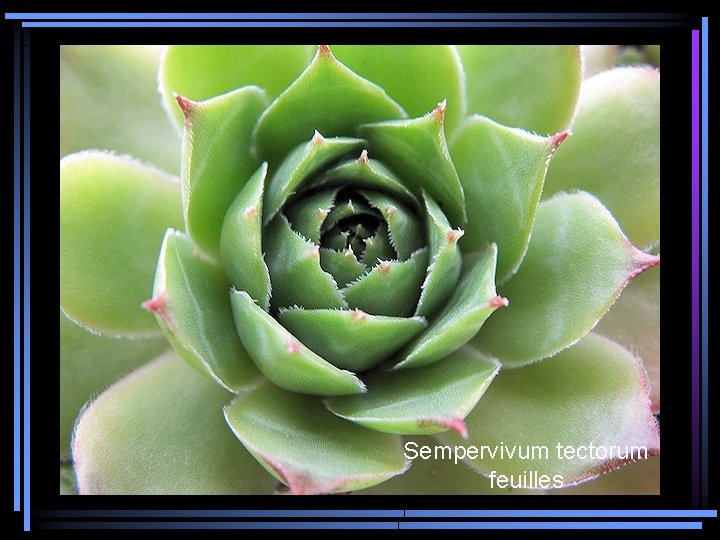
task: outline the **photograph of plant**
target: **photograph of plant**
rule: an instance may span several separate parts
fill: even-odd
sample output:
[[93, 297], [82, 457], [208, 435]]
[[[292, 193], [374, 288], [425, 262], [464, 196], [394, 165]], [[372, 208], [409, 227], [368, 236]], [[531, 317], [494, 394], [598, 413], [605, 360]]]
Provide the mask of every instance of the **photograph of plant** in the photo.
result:
[[268, 45], [67, 46], [61, 47], [60, 228], [60, 492], [70, 494], [470, 494], [659, 493], [659, 450], [660, 77], [659, 46], [484, 45]]

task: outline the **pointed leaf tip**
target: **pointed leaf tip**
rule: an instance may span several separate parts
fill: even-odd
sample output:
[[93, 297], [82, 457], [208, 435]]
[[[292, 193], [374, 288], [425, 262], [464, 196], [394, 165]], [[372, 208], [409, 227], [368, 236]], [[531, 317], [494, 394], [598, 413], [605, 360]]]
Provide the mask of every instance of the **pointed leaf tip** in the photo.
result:
[[165, 291], [161, 291], [152, 298], [148, 300], [143, 302], [141, 305], [142, 308], [149, 312], [155, 313], [164, 319], [167, 319], [167, 313], [166, 296]]
[[467, 427], [463, 418], [461, 417], [451, 417], [453, 418], [440, 420], [424, 421], [425, 423], [434, 425], [438, 425], [454, 431], [464, 439], [468, 439], [468, 432]]
[[357, 161], [359, 165], [367, 165], [369, 161], [368, 153], [366, 149], [363, 149]]
[[448, 242], [448, 243], [453, 244], [457, 242], [465, 233], [464, 230], [460, 229], [450, 229], [447, 233], [446, 237]]
[[509, 301], [507, 298], [500, 296], [495, 296], [489, 301], [489, 305], [492, 307], [496, 307], [497, 308], [502, 307], [506, 307], [509, 305]]
[[569, 130], [564, 130], [549, 137], [552, 145], [552, 150], [555, 151], [560, 145], [570, 134]]
[[325, 140], [324, 136], [316, 129], [315, 128], [313, 136], [311, 140], [311, 144], [315, 147], [316, 147], [322, 144]]
[[177, 103], [181, 109], [186, 119], [192, 111], [198, 104], [194, 101], [179, 94], [173, 93], [174, 97]]
[[447, 105], [447, 101], [448, 100], [444, 99], [440, 102], [438, 102], [437, 107], [433, 110], [431, 114], [435, 116], [435, 117], [440, 123], [444, 122], [445, 114]]
[[327, 45], [319, 45], [318, 50], [318, 55], [326, 56], [330, 58], [334, 58], [334, 56], [331, 51], [329, 46]]
[[628, 283], [647, 270], [660, 264], [660, 256], [647, 253], [631, 244], [630, 243], [629, 248], [631, 252], [632, 266], [629, 272], [626, 283]]

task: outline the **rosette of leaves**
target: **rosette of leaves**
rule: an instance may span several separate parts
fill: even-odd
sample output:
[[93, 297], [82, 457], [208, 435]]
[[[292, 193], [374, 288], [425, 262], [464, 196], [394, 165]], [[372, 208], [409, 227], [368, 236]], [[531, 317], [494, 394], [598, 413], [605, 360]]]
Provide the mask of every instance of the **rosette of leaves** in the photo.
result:
[[322, 46], [168, 47], [160, 68], [160, 90], [170, 116], [182, 131], [181, 180], [126, 156], [91, 150], [64, 157], [60, 165], [62, 456], [68, 453], [69, 425], [83, 402], [92, 396], [74, 427], [71, 458], [81, 493], [271, 493], [280, 482], [294, 495], [359, 491], [395, 477], [389, 490], [482, 492], [488, 488], [483, 473], [519, 474], [528, 469], [562, 477], [569, 486], [623, 465], [623, 459], [566, 460], [556, 456], [534, 462], [494, 459], [467, 462], [472, 469], [451, 484], [438, 486], [422, 465], [412, 468], [402, 442], [490, 445], [635, 445], [657, 454], [659, 441], [644, 368], [634, 355], [653, 334], [645, 318], [631, 315], [638, 332], [624, 323], [636, 304], [610, 318], [608, 338], [591, 331], [633, 278], [660, 262], [652, 247], [659, 245], [659, 72], [645, 68], [611, 69], [581, 83], [581, 59], [578, 47]]

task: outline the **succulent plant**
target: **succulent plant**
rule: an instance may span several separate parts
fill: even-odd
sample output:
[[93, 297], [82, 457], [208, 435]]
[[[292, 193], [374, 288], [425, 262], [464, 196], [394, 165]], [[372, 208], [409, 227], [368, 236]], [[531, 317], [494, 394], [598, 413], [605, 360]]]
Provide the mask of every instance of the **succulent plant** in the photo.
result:
[[[583, 81], [580, 49], [567, 46], [318, 46], [170, 46], [163, 55], [159, 78], [163, 103], [182, 133], [181, 179], [123, 155], [93, 149], [66, 156], [60, 162], [61, 457], [70, 455], [81, 493], [271, 493], [281, 483], [293, 494], [355, 492], [386, 482], [375, 492], [483, 492], [503, 474], [512, 488], [537, 488], [529, 478], [544, 474], [566, 486], [592, 479], [636, 458], [621, 454], [629, 445], [659, 453], [657, 379], [649, 383], [639, 353], [653, 376], [657, 371], [658, 269], [644, 274], [592, 332], [630, 281], [659, 262], [659, 71], [645, 66], [609, 69]], [[484, 449], [482, 459], [412, 464], [412, 449], [423, 446]], [[146, 128], [129, 144], [145, 148], [144, 140], [163, 148], [167, 127]], [[502, 452], [546, 446], [550, 455], [524, 459]], [[558, 445], [572, 449], [605, 448], [589, 457], [568, 457]], [[75, 423], [70, 446], [70, 426], [86, 399], [93, 396]], [[67, 489], [69, 470], [63, 466], [61, 486]], [[128, 128], [103, 125], [99, 131]]]

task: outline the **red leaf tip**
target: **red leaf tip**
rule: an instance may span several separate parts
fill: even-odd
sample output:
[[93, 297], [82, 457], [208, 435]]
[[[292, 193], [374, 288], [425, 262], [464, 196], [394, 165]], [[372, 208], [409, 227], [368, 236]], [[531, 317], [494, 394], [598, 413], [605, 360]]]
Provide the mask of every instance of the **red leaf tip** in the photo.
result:
[[501, 307], [506, 307], [509, 305], [509, 301], [507, 298], [500, 296], [497, 296], [497, 295], [490, 299], [489, 304], [490, 306], [498, 308]]
[[647, 253], [630, 244], [632, 265], [628, 275], [627, 282], [629, 282], [643, 272], [660, 264], [660, 256]]
[[318, 146], [324, 143], [325, 139], [321, 133], [317, 130], [315, 130], [313, 136], [311, 140], [311, 144], [315, 146]]
[[356, 308], [351, 311], [351, 316], [353, 320], [357, 320], [358, 321], [364, 320], [367, 318], [367, 314], [363, 311], [359, 309]]
[[568, 136], [571, 132], [565, 130], [550, 136], [550, 140], [553, 148], [553, 150], [557, 149], [560, 145]]
[[468, 432], [467, 427], [463, 419], [459, 417], [455, 417], [448, 420], [443, 423], [445, 426], [459, 434], [463, 439], [468, 439]]
[[187, 118], [194, 108], [197, 106], [197, 102], [193, 101], [176, 93], [174, 95], [176, 101], [180, 107], [185, 117]]
[[319, 45], [318, 50], [318, 56], [322, 57], [326, 57], [329, 59], [333, 59], [334, 57], [329, 46], [327, 45]]
[[386, 275], [390, 273], [392, 267], [392, 263], [389, 261], [382, 260], [384, 261], [380, 261], [379, 265], [378, 265], [380, 273], [384, 275]]
[[363, 149], [357, 161], [359, 165], [367, 165], [369, 161], [368, 153], [366, 149]]
[[166, 301], [166, 296], [164, 292], [159, 293], [152, 298], [142, 303], [141, 306], [143, 309], [149, 312], [154, 313], [162, 317], [165, 317], [167, 308]]

